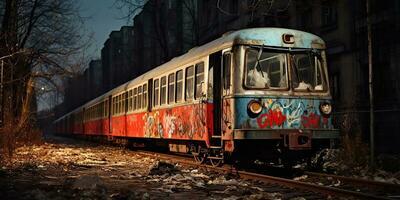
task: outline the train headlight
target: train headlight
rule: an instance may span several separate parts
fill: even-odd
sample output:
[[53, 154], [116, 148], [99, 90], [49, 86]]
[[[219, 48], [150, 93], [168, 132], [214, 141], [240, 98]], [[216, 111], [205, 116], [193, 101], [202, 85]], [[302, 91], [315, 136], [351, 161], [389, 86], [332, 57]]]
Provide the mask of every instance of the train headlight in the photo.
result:
[[250, 101], [248, 105], [248, 109], [252, 115], [256, 115], [260, 114], [262, 110], [262, 106], [260, 102], [255, 100], [251, 100], [253, 101]]
[[332, 107], [330, 103], [324, 102], [325, 103], [321, 103], [320, 106], [320, 110], [322, 114], [326, 115], [330, 115], [332, 111]]

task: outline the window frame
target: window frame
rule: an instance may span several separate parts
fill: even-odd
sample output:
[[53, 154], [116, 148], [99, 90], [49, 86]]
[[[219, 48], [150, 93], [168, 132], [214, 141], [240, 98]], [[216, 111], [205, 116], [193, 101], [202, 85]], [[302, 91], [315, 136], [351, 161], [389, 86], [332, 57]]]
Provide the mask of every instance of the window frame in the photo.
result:
[[137, 95], [138, 95], [137, 100], [138, 100], [137, 104], [138, 102], [137, 106], [138, 110], [141, 110], [142, 108], [142, 96], [143, 92], [142, 90], [142, 86], [140, 86], [142, 85], [138, 86]]
[[160, 96], [160, 79], [158, 78], [153, 80], [153, 107], [157, 107], [161, 104], [159, 104]]
[[284, 55], [285, 56], [284, 58], [286, 70], [286, 87], [276, 88], [278, 87], [259, 88], [255, 88], [249, 87], [246, 85], [247, 77], [247, 58], [247, 52], [256, 47], [248, 46], [246, 47], [244, 54], [244, 65], [242, 83], [242, 87], [246, 90], [250, 90], [269, 91], [289, 91], [291, 87], [290, 88], [291, 83], [289, 79], [289, 75], [287, 74], [291, 73], [288, 59], [289, 53], [284, 51], [285, 50], [275, 50], [263, 49], [263, 51], [264, 53], [264, 50], [268, 50], [268, 52], [273, 53], [280, 53]]
[[143, 93], [142, 96], [143, 97], [142, 104], [142, 109], [147, 109], [148, 103], [148, 86], [146, 82], [144, 85], [143, 83], [142, 92]]
[[[166, 76], [162, 76], [160, 79], [160, 106], [166, 105], [167, 103], [167, 78]], [[164, 94], [161, 93], [165, 92], [164, 93]], [[163, 83], [164, 80], [164, 85]]]
[[[185, 101], [193, 101], [195, 95], [194, 95], [195, 75], [195, 70], [194, 65], [191, 65], [185, 68], [185, 88], [184, 97]], [[193, 95], [188, 97], [188, 91], [187, 93], [188, 87], [188, 80], [191, 80], [192, 82], [192, 89], [191, 93]], [[192, 69], [192, 75], [189, 76], [188, 73], [189, 69]]]
[[[203, 61], [202, 61], [195, 64], [194, 75], [194, 94], [193, 96], [195, 100], [202, 98], [202, 84], [205, 84], [205, 66]], [[199, 66], [202, 66], [202, 72], [198, 73], [197, 68], [198, 70]], [[202, 80], [198, 83], [199, 76], [202, 76]], [[200, 89], [200, 92], [198, 96], [198, 93], [198, 89]]]
[[167, 104], [171, 104], [175, 103], [175, 73], [170, 73], [168, 76], [168, 90], [167, 94], [168, 92], [167, 99]]
[[[184, 87], [184, 71], [185, 70], [181, 69], [175, 72], [175, 102], [177, 103], [184, 102], [184, 92], [183, 94], [184, 90], [183, 91]], [[181, 90], [180, 94], [178, 92], [178, 82], [180, 86], [181, 84], [181, 89], [179, 90]], [[181, 77], [179, 81], [178, 79], [178, 73], [181, 72]], [[180, 98], [178, 101], [178, 93], [180, 96]]]

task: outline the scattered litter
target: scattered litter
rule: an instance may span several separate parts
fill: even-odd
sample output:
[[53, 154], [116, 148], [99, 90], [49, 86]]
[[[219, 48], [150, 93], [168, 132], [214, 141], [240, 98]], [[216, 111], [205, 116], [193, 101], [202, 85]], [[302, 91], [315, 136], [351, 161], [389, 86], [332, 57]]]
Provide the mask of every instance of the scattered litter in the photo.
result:
[[293, 178], [293, 180], [298, 181], [304, 180], [308, 178], [308, 175], [301, 175], [303, 176]]

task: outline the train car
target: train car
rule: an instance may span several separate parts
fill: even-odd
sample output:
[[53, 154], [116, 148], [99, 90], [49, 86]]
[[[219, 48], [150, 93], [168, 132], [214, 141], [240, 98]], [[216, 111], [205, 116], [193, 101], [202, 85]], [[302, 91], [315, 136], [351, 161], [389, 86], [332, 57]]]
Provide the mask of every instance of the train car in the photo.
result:
[[112, 90], [77, 109], [74, 113], [68, 114], [54, 123], [60, 131], [72, 131], [61, 127], [68, 117], [84, 116], [76, 120], [75, 133], [87, 135], [101, 135], [109, 137], [146, 141], [167, 145], [171, 151], [191, 153], [199, 163], [209, 159], [213, 165], [219, 165], [228, 155], [269, 160], [292, 160], [309, 154], [321, 148], [331, 147], [333, 143], [339, 136], [339, 131], [332, 126], [332, 110], [324, 41], [316, 35], [300, 31], [280, 28], [252, 28], [226, 33], [222, 37], [204, 45], [192, 49], [185, 54], [170, 61]]

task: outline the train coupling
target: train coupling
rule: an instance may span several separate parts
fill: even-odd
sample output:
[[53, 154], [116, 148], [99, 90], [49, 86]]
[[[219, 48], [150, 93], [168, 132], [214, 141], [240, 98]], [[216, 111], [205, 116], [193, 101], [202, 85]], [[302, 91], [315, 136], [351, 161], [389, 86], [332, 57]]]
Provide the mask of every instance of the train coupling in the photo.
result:
[[310, 131], [299, 130], [298, 132], [292, 132], [283, 135], [284, 141], [284, 146], [290, 149], [291, 150], [307, 150], [312, 148], [311, 144], [312, 132]]

